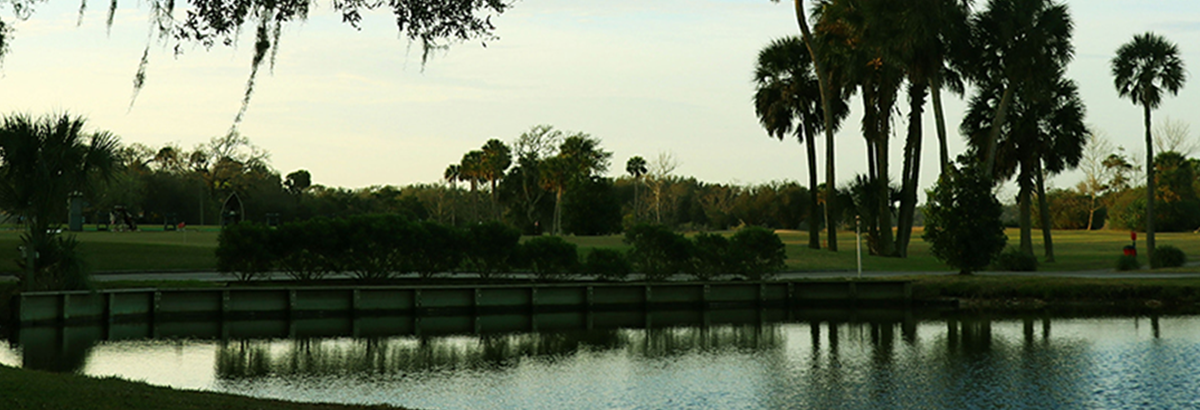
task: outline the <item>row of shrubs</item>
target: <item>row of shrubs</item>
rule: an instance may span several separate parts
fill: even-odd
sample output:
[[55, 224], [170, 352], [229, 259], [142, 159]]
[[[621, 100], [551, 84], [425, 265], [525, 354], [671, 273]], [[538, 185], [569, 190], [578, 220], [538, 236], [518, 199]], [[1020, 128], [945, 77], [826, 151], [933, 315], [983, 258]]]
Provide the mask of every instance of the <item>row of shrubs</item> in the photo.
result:
[[[996, 257], [994, 265], [998, 270], [1009, 271], [1036, 271], [1038, 264], [1035, 257], [1022, 252], [1015, 248], [1010, 247]], [[1187, 262], [1186, 256], [1182, 250], [1174, 246], [1168, 245], [1155, 246], [1154, 259], [1150, 261], [1152, 268], [1162, 268], [1181, 267]], [[1142, 268], [1142, 263], [1136, 256], [1128, 255], [1122, 255], [1117, 260], [1115, 268], [1120, 271], [1138, 270]]]
[[324, 279], [333, 273], [348, 272], [363, 280], [387, 279], [399, 274], [414, 273], [423, 278], [457, 272], [476, 273], [486, 280], [517, 270], [531, 272], [539, 279], [561, 279], [571, 275], [585, 274], [608, 280], [624, 280], [633, 272], [639, 272], [648, 280], [664, 280], [674, 274], [685, 274], [700, 280], [709, 280], [723, 274], [757, 280], [765, 278], [784, 268], [784, 244], [773, 231], [755, 227], [741, 229], [730, 238], [715, 234], [699, 234], [692, 240], [661, 226], [640, 225], [629, 229], [624, 240], [633, 247], [629, 252], [602, 248], [593, 250], [581, 264], [576, 245], [554, 236], [538, 236], [521, 243], [519, 230], [497, 222], [484, 223], [461, 229], [427, 221], [415, 221], [396, 215], [373, 215], [336, 219], [315, 219], [273, 227], [252, 223], [242, 223], [225, 227], [220, 234], [216, 254], [219, 271], [235, 275], [240, 280], [249, 280], [263, 273], [278, 270], [297, 280], [308, 281]]

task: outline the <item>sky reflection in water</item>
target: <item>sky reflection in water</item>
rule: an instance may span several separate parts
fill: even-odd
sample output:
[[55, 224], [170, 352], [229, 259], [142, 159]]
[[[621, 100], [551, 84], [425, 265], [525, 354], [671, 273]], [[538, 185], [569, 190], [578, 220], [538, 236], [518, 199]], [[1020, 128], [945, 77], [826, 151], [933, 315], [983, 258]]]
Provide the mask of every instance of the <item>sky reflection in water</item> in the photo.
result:
[[48, 342], [17, 342], [0, 351], [0, 363], [121, 377], [156, 384], [291, 400], [395, 404], [424, 409], [658, 409], [662, 408], [733, 409], [847, 408], [856, 409], [1033, 408], [1200, 408], [1200, 317], [1055, 319], [1037, 318], [990, 320], [979, 317], [907, 319], [780, 322], [546, 332], [516, 332], [488, 335], [398, 336], [367, 338], [337, 337], [293, 339], [250, 338], [105, 341], [88, 343], [88, 334], [102, 339], [103, 331], [55, 332]]

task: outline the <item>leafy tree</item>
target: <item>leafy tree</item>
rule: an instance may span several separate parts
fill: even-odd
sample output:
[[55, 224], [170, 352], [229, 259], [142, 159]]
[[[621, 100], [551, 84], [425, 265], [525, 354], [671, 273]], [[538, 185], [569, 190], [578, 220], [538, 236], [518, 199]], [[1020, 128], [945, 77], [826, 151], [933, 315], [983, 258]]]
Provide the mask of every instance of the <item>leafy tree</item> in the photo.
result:
[[576, 235], [604, 235], [620, 232], [622, 227], [621, 205], [614, 191], [614, 186], [611, 179], [594, 176], [574, 181], [571, 185], [571, 189], [564, 199], [565, 220], [564, 225], [566, 231]]
[[[54, 227], [61, 223], [62, 207], [72, 192], [87, 192], [96, 180], [104, 180], [112, 176], [117, 165], [117, 138], [108, 132], [88, 133], [84, 131], [85, 119], [67, 114], [50, 115], [35, 119], [25, 114], [5, 115], [0, 126], [0, 209], [19, 218], [26, 232], [21, 238], [24, 247], [22, 281], [24, 287], [30, 288], [39, 283], [64, 283], [56, 279], [46, 280], [38, 276], [58, 277], [70, 273], [74, 263], [66, 260], [53, 260], [49, 255], [73, 257], [73, 241], [57, 239]], [[38, 254], [48, 255], [39, 259]]]
[[955, 167], [942, 174], [932, 191], [928, 192], [928, 203], [925, 210], [926, 218], [923, 239], [930, 243], [934, 256], [951, 266], [957, 268], [965, 275], [988, 266], [996, 256], [1003, 250], [1007, 240], [1000, 217], [1003, 208], [991, 192], [991, 177], [984, 171], [976, 166], [960, 170]]
[[563, 194], [575, 183], [606, 171], [612, 154], [599, 148], [599, 140], [584, 133], [577, 133], [566, 138], [559, 147], [558, 154], [541, 162], [540, 182], [544, 188], [555, 191], [555, 212], [553, 233], [557, 235], [562, 232], [562, 210]]
[[288, 174], [284, 183], [285, 186], [288, 192], [297, 195], [304, 192], [312, 185], [311, 178], [311, 174], [306, 170], [301, 169]]
[[[755, 110], [760, 122], [770, 136], [782, 140], [794, 130], [797, 140], [806, 145], [809, 175], [809, 190], [815, 192], [817, 185], [817, 171], [815, 141], [816, 133], [824, 127], [820, 87], [812, 67], [811, 57], [801, 39], [793, 36], [775, 40], [759, 53], [755, 72], [756, 90], [754, 98]], [[815, 196], [810, 196], [811, 202], [809, 206], [809, 248], [820, 249], [819, 225], [814, 222], [819, 219], [816, 213], [819, 209]], [[848, 108], [844, 99], [837, 99], [833, 103], [835, 124], [840, 123], [848, 113]]]
[[1111, 62], [1114, 84], [1120, 96], [1129, 98], [1135, 105], [1143, 107], [1146, 149], [1146, 228], [1147, 257], [1153, 261], [1155, 245], [1155, 187], [1153, 138], [1151, 132], [1151, 111], [1160, 105], [1164, 89], [1176, 96], [1187, 78], [1177, 45], [1152, 32], [1139, 35], [1135, 35], [1132, 41], [1119, 47], [1115, 56]]
[[[191, 0], [181, 3], [171, 0], [149, 0], [149, 29], [163, 46], [172, 46], [176, 55], [196, 44], [208, 49], [215, 45], [235, 46], [239, 35], [249, 26], [255, 31], [254, 53], [241, 107], [234, 120], [235, 125], [241, 121], [249, 104], [259, 69], [265, 61], [273, 68], [285, 24], [307, 20], [310, 10], [318, 5], [315, 0], [247, 1], [234, 4], [221, 0]], [[492, 17], [505, 11], [512, 4], [503, 0], [464, 0], [458, 1], [436, 0], [432, 1], [397, 1], [383, 2], [339, 1], [331, 3], [331, 8], [340, 14], [343, 22], [357, 28], [362, 21], [362, 12], [384, 8], [391, 11], [401, 36], [422, 46], [422, 62], [427, 61], [431, 51], [448, 47], [449, 43], [480, 39], [484, 41], [495, 39]], [[134, 76], [134, 99], [145, 83], [151, 45], [148, 40]], [[33, 12], [34, 0], [6, 2], [20, 18], [28, 18]], [[0, 60], [7, 53], [12, 38], [12, 28], [0, 21]], [[108, 8], [107, 25], [113, 24], [118, 2], [113, 0]], [[87, 7], [87, 0], [80, 7], [81, 16]]]

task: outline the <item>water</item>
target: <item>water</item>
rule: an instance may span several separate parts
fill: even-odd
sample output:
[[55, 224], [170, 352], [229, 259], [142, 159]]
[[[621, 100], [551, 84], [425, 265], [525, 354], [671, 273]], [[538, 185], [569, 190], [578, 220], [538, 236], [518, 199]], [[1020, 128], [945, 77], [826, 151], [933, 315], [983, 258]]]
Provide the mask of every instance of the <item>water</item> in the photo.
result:
[[625, 313], [540, 315], [531, 317], [327, 319], [293, 322], [254, 322], [25, 329], [0, 351], [0, 364], [147, 381], [154, 384], [288, 400], [394, 404], [421, 409], [797, 409], [820, 408], [877, 409], [985, 409], [1006, 408], [1163, 409], [1200, 408], [1200, 317], [987, 317], [945, 312], [861, 311], [794, 312], [746, 311]]

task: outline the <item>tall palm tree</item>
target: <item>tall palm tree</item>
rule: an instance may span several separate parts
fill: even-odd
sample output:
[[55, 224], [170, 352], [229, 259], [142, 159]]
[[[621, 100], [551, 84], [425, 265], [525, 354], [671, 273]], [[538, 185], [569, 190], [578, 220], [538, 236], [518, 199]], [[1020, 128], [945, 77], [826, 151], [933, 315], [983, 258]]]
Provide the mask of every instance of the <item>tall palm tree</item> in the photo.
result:
[[875, 218], [868, 219], [865, 226], [872, 252], [879, 255], [891, 256], [896, 253], [892, 234], [892, 199], [889, 168], [889, 143], [891, 120], [900, 86], [904, 78], [904, 72], [884, 50], [888, 37], [894, 35], [886, 28], [893, 24], [886, 19], [872, 17], [878, 13], [889, 14], [890, 10], [883, 8], [889, 4], [882, 0], [822, 0], [818, 4], [813, 16], [817, 19], [815, 41], [836, 88], [846, 94], [855, 87], [861, 91], [863, 107], [863, 134], [867, 147], [868, 181], [876, 192], [868, 197], [878, 202], [874, 207]]
[[544, 189], [555, 191], [555, 204], [551, 232], [552, 236], [561, 234], [561, 207], [563, 195], [572, 176], [571, 165], [568, 159], [560, 155], [548, 158], [540, 162], [539, 167], [539, 179]]
[[648, 172], [646, 160], [640, 156], [634, 156], [627, 160], [626, 167], [626, 172], [630, 174], [634, 180], [635, 195], [633, 208], [634, 218], [635, 221], [640, 221], [640, 214], [639, 187], [642, 175], [643, 176]]
[[35, 119], [27, 115], [18, 114], [4, 117], [0, 126], [0, 209], [21, 218], [27, 231], [23, 238], [25, 249], [26, 284], [45, 282], [36, 275], [61, 273], [46, 270], [59, 268], [49, 255], [58, 254], [62, 241], [55, 241], [54, 226], [70, 193], [86, 190], [94, 180], [110, 178], [118, 166], [118, 139], [108, 132], [84, 133], [85, 119], [67, 114], [53, 115]]
[[[808, 162], [810, 199], [808, 220], [809, 232], [809, 248], [820, 249], [818, 214], [820, 209], [817, 203], [817, 169], [815, 144], [816, 130], [824, 130], [824, 123], [820, 100], [820, 87], [813, 70], [811, 57], [800, 38], [793, 36], [775, 40], [759, 53], [755, 74], [756, 90], [754, 98], [755, 110], [761, 124], [770, 136], [781, 140], [793, 132], [799, 142], [805, 144]], [[835, 113], [835, 124], [840, 122], [849, 112], [844, 98], [834, 101]]]
[[[1017, 176], [1020, 234], [1020, 251], [1033, 256], [1031, 206], [1034, 189], [1038, 191], [1040, 208], [1043, 215], [1043, 231], [1046, 247], [1046, 262], [1053, 262], [1053, 245], [1048, 221], [1049, 211], [1045, 201], [1044, 185], [1041, 180], [1043, 172], [1057, 173], [1077, 166], [1082, 157], [1087, 131], [1084, 121], [1084, 108], [1073, 81], [1063, 78], [1063, 70], [1050, 75], [1055, 80], [1044, 89], [1022, 88], [1011, 97], [1010, 108], [997, 143], [994, 179]], [[963, 133], [969, 136], [969, 143], [975, 152], [981, 154], [988, 143], [988, 130], [993, 128], [995, 121], [994, 112], [1004, 91], [998, 86], [981, 88], [971, 100], [962, 128]]]
[[512, 164], [511, 151], [509, 147], [501, 141], [497, 139], [489, 139], [481, 149], [482, 154], [480, 166], [480, 177], [489, 183], [493, 210], [497, 219], [499, 218], [499, 214], [497, 196], [497, 183], [504, 177], [505, 173]]
[[[824, 128], [826, 139], [826, 196], [831, 198], [836, 196], [835, 187], [834, 163], [835, 157], [834, 144], [835, 124], [832, 106], [835, 92], [830, 73], [807, 22], [803, 0], [793, 0], [796, 19], [801, 31], [802, 39], [809, 53], [818, 82], [822, 107]], [[832, 221], [830, 216], [832, 205], [825, 208], [827, 231], [828, 250], [837, 252], [837, 224]]]
[[1154, 208], [1155, 194], [1153, 140], [1151, 133], [1151, 110], [1161, 105], [1163, 89], [1176, 96], [1186, 80], [1186, 73], [1176, 45], [1153, 32], [1139, 35], [1135, 35], [1132, 41], [1121, 46], [1111, 63], [1115, 86], [1120, 96], [1129, 98], [1136, 105], [1143, 106], [1147, 158], [1146, 163], [1147, 192], [1146, 215], [1146, 228], [1147, 256], [1152, 262], [1155, 246]]
[[994, 175], [999, 135], [1006, 124], [1006, 118], [1017, 90], [1039, 81], [1043, 82], [1054, 79], [1047, 73], [1063, 68], [1073, 57], [1074, 49], [1070, 39], [1073, 26], [1067, 7], [1052, 0], [989, 0], [986, 9], [972, 17], [971, 52], [967, 65], [973, 68], [965, 74], [980, 88], [997, 88], [1001, 90], [994, 108], [992, 127], [987, 132], [986, 143], [983, 148], [985, 172]]

